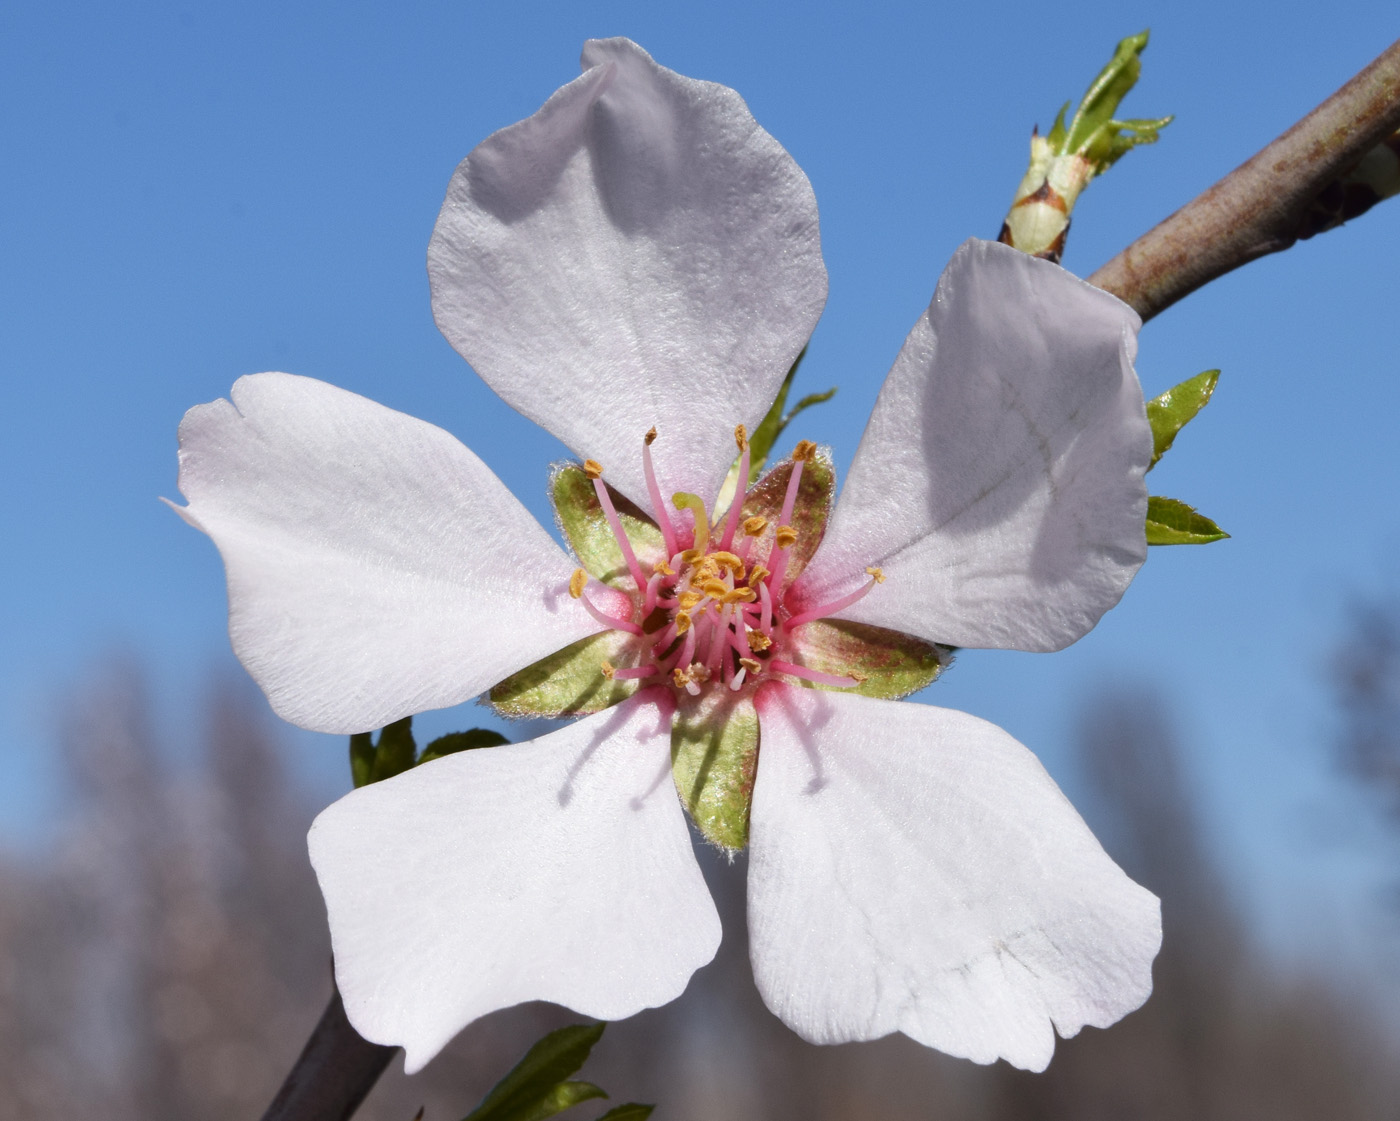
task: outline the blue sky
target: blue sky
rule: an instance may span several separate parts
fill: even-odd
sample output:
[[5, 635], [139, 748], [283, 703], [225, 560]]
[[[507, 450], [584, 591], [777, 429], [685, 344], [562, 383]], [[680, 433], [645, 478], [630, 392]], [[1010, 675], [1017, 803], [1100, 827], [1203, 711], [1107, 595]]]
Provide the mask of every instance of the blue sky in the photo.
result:
[[[731, 84], [810, 175], [819, 201], [832, 292], [798, 388], [841, 392], [793, 433], [833, 445], [838, 465], [848, 462], [881, 379], [955, 246], [969, 235], [994, 236], [1024, 166], [1029, 128], [1081, 91], [1121, 36], [1152, 27], [1144, 77], [1124, 112], [1178, 115], [1158, 146], [1133, 153], [1080, 202], [1065, 264], [1084, 275], [1292, 123], [1388, 45], [1396, 31], [1389, 3], [1349, 4], [1347, 20], [1285, 20], [1266, 3], [1118, 4], [1107, 21], [1021, 0], [993, 5], [762, 3], [254, 3], [236, 5], [16, 2], [0, 8], [0, 392], [7, 424], [0, 456], [8, 546], [0, 555], [0, 766], [0, 840], [23, 845], [42, 838], [55, 805], [51, 752], [56, 706], [102, 650], [130, 648], [150, 662], [170, 744], [198, 738], [191, 722], [210, 667], [228, 659], [222, 570], [213, 547], [156, 501], [175, 492], [175, 428], [185, 408], [223, 395], [240, 374], [274, 368], [323, 378], [444, 426], [472, 446], [548, 524], [543, 469], [562, 447], [493, 397], [435, 331], [429, 311], [423, 252], [453, 166], [485, 135], [528, 114], [574, 74], [584, 38], [625, 33], [681, 73]], [[1209, 823], [1244, 902], [1279, 948], [1331, 954], [1350, 937], [1319, 901], [1364, 916], [1381, 877], [1352, 794], [1329, 773], [1326, 662], [1352, 595], [1397, 586], [1400, 382], [1393, 327], [1400, 202], [1217, 282], [1145, 328], [1138, 371], [1149, 395], [1213, 365], [1224, 370], [1216, 400], [1151, 477], [1154, 490], [1197, 504], [1235, 535], [1221, 546], [1156, 550], [1121, 606], [1075, 648], [1053, 657], [968, 652], [926, 699], [991, 718], [1034, 748], [1073, 793], [1067, 750], [1077, 704], [1105, 681], [1154, 681], [1168, 693], [1210, 812]], [[342, 739], [288, 734], [307, 779], [326, 801], [348, 785]], [[471, 708], [423, 720], [434, 731], [481, 721]]]

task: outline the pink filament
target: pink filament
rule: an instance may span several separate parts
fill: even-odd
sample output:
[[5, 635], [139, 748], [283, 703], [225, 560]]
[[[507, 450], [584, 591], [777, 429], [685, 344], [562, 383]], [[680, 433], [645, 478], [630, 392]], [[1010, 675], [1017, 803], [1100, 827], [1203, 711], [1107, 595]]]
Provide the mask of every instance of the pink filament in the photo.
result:
[[810, 609], [788, 619], [784, 625], [789, 629], [831, 615], [849, 606], [864, 597], [877, 582], [873, 577], [869, 582], [853, 592], [832, 602]]
[[[679, 553], [678, 543], [675, 529], [669, 518], [655, 475], [650, 450], [650, 444], [644, 441], [643, 454], [644, 473], [648, 490], [656, 515], [658, 525], [662, 533], [666, 549], [669, 554]], [[673, 558], [672, 567], [676, 564]]]
[[740, 459], [735, 491], [720, 548], [725, 551], [730, 551], [736, 531], [747, 491], [751, 457], [748, 443], [745, 439]]
[[613, 617], [604, 613], [584, 594], [578, 598], [585, 608], [597, 621], [610, 628], [624, 631], [640, 636], [644, 634], [641, 627], [629, 621]]
[[769, 660], [768, 667], [771, 671], [779, 672], [815, 683], [842, 688], [849, 688], [860, 683], [853, 677], [831, 675], [779, 660]]
[[641, 569], [630, 542], [622, 528], [619, 518], [608, 494], [607, 489], [601, 478], [594, 478], [593, 482], [597, 496], [606, 518], [618, 542], [630, 573], [639, 592], [646, 588], [646, 581], [642, 575]]
[[653, 665], [617, 669], [613, 673], [613, 678], [621, 680], [642, 678], [658, 672], [658, 667]]

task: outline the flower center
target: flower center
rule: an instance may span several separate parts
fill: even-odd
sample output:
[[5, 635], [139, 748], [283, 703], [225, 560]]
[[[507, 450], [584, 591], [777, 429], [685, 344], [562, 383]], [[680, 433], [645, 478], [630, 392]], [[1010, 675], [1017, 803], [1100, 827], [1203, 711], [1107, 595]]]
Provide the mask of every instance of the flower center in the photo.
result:
[[800, 440], [792, 454], [792, 468], [778, 521], [770, 540], [764, 541], [770, 520], [760, 515], [743, 516], [752, 456], [743, 425], [734, 430], [739, 456], [735, 494], [723, 519], [713, 523], [701, 497], [680, 491], [672, 496], [669, 510], [656, 479], [650, 452], [657, 429], [647, 432], [643, 447], [644, 472], [666, 555], [648, 566], [639, 561], [602, 479], [603, 466], [591, 459], [583, 463], [635, 586], [627, 619], [604, 612], [587, 594], [588, 574], [582, 569], [575, 570], [569, 592], [601, 624], [637, 637], [628, 649], [635, 664], [618, 667], [604, 661], [601, 671], [611, 679], [653, 678], [695, 698], [707, 689], [726, 688], [737, 692], [776, 673], [834, 687], [855, 687], [862, 678], [823, 673], [787, 661], [788, 636], [796, 627], [834, 613], [855, 602], [885, 578], [879, 569], [866, 569], [871, 580], [856, 591], [833, 602], [793, 614], [784, 603], [789, 562], [799, 534], [791, 527], [805, 465], [815, 459], [816, 444]]

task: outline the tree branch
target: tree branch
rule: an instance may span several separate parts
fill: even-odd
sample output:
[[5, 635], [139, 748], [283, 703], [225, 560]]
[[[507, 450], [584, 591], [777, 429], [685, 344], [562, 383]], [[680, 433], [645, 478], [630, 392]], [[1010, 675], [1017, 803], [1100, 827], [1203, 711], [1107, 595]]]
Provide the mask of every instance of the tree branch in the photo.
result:
[[338, 988], [333, 988], [331, 1000], [279, 1092], [263, 1117], [263, 1121], [348, 1121], [373, 1087], [398, 1048], [369, 1043], [358, 1034], [348, 1021]]
[[1253, 259], [1291, 247], [1305, 229], [1304, 219], [1311, 204], [1331, 184], [1400, 127], [1400, 44], [1399, 40], [1325, 102], [1241, 166], [1137, 240], [1091, 276], [1090, 282], [1126, 301], [1146, 321], [1194, 290]]

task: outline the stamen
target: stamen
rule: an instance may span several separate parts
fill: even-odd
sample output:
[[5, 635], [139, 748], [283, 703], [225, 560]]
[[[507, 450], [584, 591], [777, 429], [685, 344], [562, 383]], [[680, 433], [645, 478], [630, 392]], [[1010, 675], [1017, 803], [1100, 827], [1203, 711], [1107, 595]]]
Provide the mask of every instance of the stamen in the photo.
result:
[[665, 578], [665, 574], [656, 569], [646, 585], [642, 616], [644, 620], [656, 607], [659, 594], [660, 585]]
[[755, 566], [750, 573], [747, 581], [750, 587], [755, 587], [762, 583], [770, 574], [770, 570], [761, 564]]
[[853, 592], [832, 602], [813, 608], [789, 618], [784, 625], [789, 629], [836, 613], [863, 598], [875, 585], [884, 581], [883, 572], [879, 568], [866, 570], [871, 574], [871, 581]]
[[621, 630], [639, 636], [644, 634], [642, 628], [634, 623], [608, 615], [602, 611], [585, 595], [578, 596], [580, 602], [595, 620], [612, 629]]
[[739, 523], [739, 516], [747, 493], [750, 468], [750, 449], [745, 428], [742, 424], [735, 427], [735, 439], [740, 452], [740, 460], [734, 495], [732, 499], [720, 548], [724, 550], [730, 549]]
[[862, 679], [852, 676], [839, 676], [820, 672], [775, 659], [768, 663], [770, 670], [782, 673], [815, 683], [840, 688], [849, 688], [859, 685]]
[[791, 454], [791, 458], [794, 463], [801, 462], [811, 463], [815, 458], [817, 446], [814, 442], [807, 440], [799, 440]]
[[660, 489], [655, 476], [650, 450], [650, 446], [656, 438], [657, 431], [654, 425], [644, 436], [643, 463], [646, 483], [653, 507], [656, 512], [658, 526], [662, 533], [668, 555], [674, 555], [678, 550], [678, 543], [675, 530], [663, 501]]
[[605, 679], [609, 680], [613, 680], [617, 671], [608, 660], [604, 660], [601, 664], [600, 668], [601, 672]]
[[762, 663], [755, 659], [749, 658], [740, 658], [740, 665], [749, 672], [755, 674], [759, 673], [762, 668]]
[[569, 583], [569, 592], [572, 598], [577, 599], [581, 597], [589, 576], [583, 568], [577, 568], [571, 576]]
[[760, 631], [766, 635], [771, 632], [772, 624], [772, 599], [768, 584], [764, 583], [758, 586], [761, 605]]
[[689, 633], [693, 636], [692, 627], [692, 617], [687, 611], [683, 610], [677, 613], [675, 621], [676, 633], [679, 636]]
[[785, 550], [791, 547], [797, 541], [797, 532], [789, 525], [784, 524], [779, 526], [775, 533], [775, 541], [779, 549]]
[[659, 672], [655, 664], [614, 670], [611, 677], [618, 680], [637, 679], [649, 676]]
[[710, 531], [709, 520], [703, 501], [697, 496], [686, 492], [678, 492], [673, 495], [672, 502], [677, 509], [690, 509], [694, 519], [694, 551], [699, 555], [704, 555], [708, 548]]
[[606, 486], [601, 479], [602, 467], [593, 460], [586, 460], [585, 470], [593, 481], [597, 497], [606, 519], [619, 545], [625, 561], [638, 591], [643, 591], [647, 585], [630, 542], [622, 527], [619, 517], [613, 505]]
[[772, 643], [772, 639], [768, 634], [761, 630], [750, 630], [747, 634], [746, 638], [748, 643], [753, 650], [761, 652], [771, 647]]
[[743, 523], [744, 533], [751, 537], [755, 537], [761, 534], [768, 524], [767, 519], [761, 516], [756, 515], [746, 519]]

